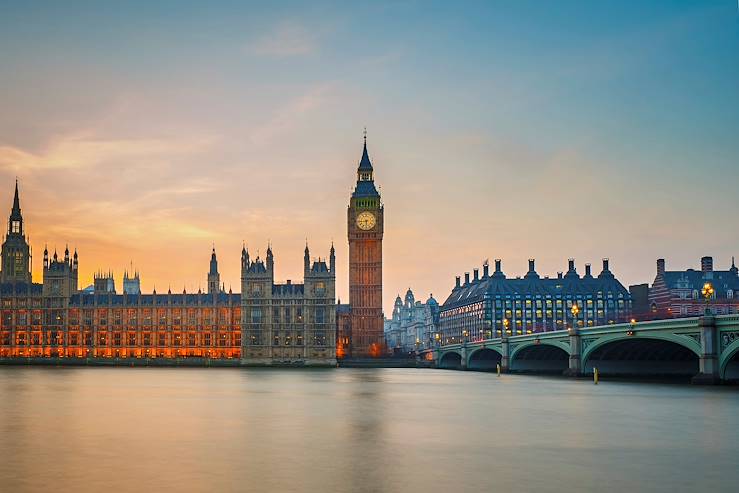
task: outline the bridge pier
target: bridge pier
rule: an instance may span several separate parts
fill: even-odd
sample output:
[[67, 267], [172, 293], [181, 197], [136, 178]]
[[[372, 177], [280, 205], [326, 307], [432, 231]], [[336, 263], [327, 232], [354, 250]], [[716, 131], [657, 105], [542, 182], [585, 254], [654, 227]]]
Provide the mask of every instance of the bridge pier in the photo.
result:
[[576, 328], [572, 328], [569, 333], [569, 343], [570, 347], [569, 356], [569, 362], [568, 369], [564, 371], [564, 376], [579, 377], [583, 375], [582, 361], [581, 354], [582, 350], [581, 337], [579, 330]]
[[717, 351], [718, 335], [716, 325], [716, 320], [714, 316], [706, 314], [699, 319], [698, 324], [700, 329], [701, 347], [701, 355], [699, 359], [699, 373], [691, 379], [693, 384], [708, 385], [713, 385], [721, 382], [718, 355]]
[[461, 352], [461, 370], [467, 370], [468, 354], [466, 342], [462, 345]]
[[509, 357], [510, 353], [509, 348], [509, 341], [507, 336], [503, 335], [501, 339], [501, 360], [500, 364], [501, 368], [501, 372], [507, 373], [509, 369], [510, 358]]

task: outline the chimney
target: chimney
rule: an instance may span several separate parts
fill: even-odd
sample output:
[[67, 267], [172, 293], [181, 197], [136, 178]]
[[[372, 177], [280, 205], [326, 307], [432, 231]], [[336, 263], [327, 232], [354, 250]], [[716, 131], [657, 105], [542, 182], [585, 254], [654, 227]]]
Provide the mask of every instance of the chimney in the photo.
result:
[[468, 285], [470, 281], [470, 276], [469, 272], [466, 272], [464, 275], [465, 281], [465, 285]]
[[475, 268], [474, 270], [473, 268], [473, 279], [474, 281], [478, 281], [479, 279], [479, 269]]
[[289, 278], [286, 282], [288, 286], [291, 285], [291, 281]]
[[607, 258], [603, 258], [602, 261], [603, 266], [603, 270], [604, 272], [608, 272], [609, 270], [609, 259]]
[[495, 259], [495, 270], [496, 272], [500, 272], [501, 270], [501, 259]]
[[712, 272], [713, 270], [713, 260], [711, 256], [705, 256], [701, 258], [701, 270], [703, 273]]
[[529, 259], [528, 262], [529, 268], [529, 272], [534, 272], [535, 270], [535, 259]]
[[563, 277], [563, 272], [559, 271], [558, 273], [557, 271], [557, 277], [558, 279], [562, 279]]
[[665, 260], [663, 259], [658, 259], [657, 262], [657, 275], [663, 275], [665, 272]]
[[592, 277], [591, 272], [591, 264], [587, 263], [585, 265], [585, 276], [588, 277]]
[[487, 262], [487, 260], [483, 265], [483, 278], [487, 278], [489, 275], [489, 266]]
[[460, 276], [456, 276], [455, 279], [455, 288], [459, 288], [460, 286]]
[[568, 270], [571, 272], [575, 270], [575, 260], [571, 258], [568, 261]]

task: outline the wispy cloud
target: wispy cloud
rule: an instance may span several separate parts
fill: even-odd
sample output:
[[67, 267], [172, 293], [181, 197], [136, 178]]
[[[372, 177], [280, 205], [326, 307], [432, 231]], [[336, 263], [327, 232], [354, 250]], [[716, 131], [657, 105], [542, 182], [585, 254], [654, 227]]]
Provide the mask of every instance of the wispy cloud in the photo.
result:
[[247, 52], [258, 55], [282, 57], [301, 56], [308, 55], [316, 52], [319, 48], [319, 44], [320, 32], [294, 21], [284, 21], [275, 26], [271, 31], [247, 45]]
[[138, 159], [148, 159], [159, 156], [169, 156], [201, 150], [211, 144], [210, 138], [189, 139], [158, 139], [154, 138], [132, 139], [103, 139], [87, 136], [66, 136], [53, 141], [44, 152], [34, 153], [15, 146], [0, 146], [0, 170], [7, 170], [15, 172], [25, 172], [41, 170], [68, 170], [94, 167], [110, 161], [125, 161], [135, 166]]

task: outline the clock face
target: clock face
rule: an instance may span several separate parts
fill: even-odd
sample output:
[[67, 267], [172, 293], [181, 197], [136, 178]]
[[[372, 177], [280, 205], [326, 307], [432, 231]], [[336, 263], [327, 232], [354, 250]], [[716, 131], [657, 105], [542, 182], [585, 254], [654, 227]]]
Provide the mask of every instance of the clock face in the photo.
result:
[[369, 230], [373, 228], [376, 224], [376, 219], [374, 215], [370, 212], [365, 211], [359, 214], [356, 219], [356, 223], [358, 227], [362, 230]]

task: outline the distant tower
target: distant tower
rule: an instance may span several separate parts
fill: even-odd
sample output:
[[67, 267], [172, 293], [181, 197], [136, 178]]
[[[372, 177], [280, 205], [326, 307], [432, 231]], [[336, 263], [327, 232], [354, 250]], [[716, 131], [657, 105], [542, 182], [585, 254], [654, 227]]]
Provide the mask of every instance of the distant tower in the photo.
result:
[[208, 294], [213, 294], [219, 292], [220, 282], [220, 276], [218, 270], [218, 265], [215, 248], [213, 247], [210, 263], [210, 267], [209, 272], [207, 277], [208, 287]]
[[123, 281], [123, 294], [136, 295], [141, 294], [140, 281], [140, 276], [138, 271], [134, 271], [133, 274], [129, 274], [129, 272], [125, 270]]
[[0, 265], [0, 282], [14, 282], [31, 283], [31, 255], [30, 248], [25, 236], [23, 220], [19, 203], [18, 183], [16, 179], [14, 199], [11, 213], [9, 217], [7, 235], [2, 245], [2, 249], [0, 255], [1, 260]]
[[[66, 303], [69, 297], [78, 292], [78, 279], [79, 259], [75, 249], [73, 260], [70, 260], [68, 247], [66, 248], [64, 260], [60, 260], [56, 251], [54, 252], [53, 259], [49, 261], [48, 256], [48, 252], [45, 248], [44, 255], [43, 282], [43, 293], [45, 297], [58, 298], [57, 303]], [[60, 320], [58, 317], [54, 320]]]
[[351, 307], [351, 357], [381, 356], [384, 352], [384, 321], [382, 307], [382, 244], [384, 224], [384, 211], [380, 196], [375, 186], [373, 168], [368, 155], [365, 132], [363, 152], [357, 171], [357, 182], [347, 210], [348, 224], [349, 259], [349, 300]]
[[94, 274], [94, 294], [116, 294], [115, 283], [113, 273], [109, 270], [106, 274], [100, 271]]

